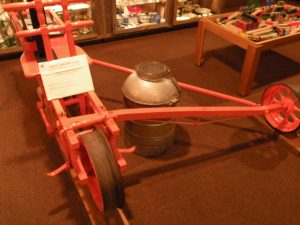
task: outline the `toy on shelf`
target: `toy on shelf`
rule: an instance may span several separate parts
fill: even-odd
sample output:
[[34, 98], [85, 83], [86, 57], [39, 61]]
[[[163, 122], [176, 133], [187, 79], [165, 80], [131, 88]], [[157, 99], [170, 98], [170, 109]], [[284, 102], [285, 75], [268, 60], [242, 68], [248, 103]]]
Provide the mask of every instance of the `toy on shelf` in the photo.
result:
[[253, 41], [257, 42], [275, 38], [282, 36], [291, 35], [300, 32], [300, 8], [287, 4], [283, 1], [278, 1], [276, 5], [273, 0], [268, 0], [264, 6], [258, 6], [258, 1], [249, 1], [249, 4], [241, 7], [239, 11], [234, 13], [229, 16], [220, 18], [216, 22], [223, 26], [224, 26], [228, 29], [233, 31], [244, 37], [248, 38]]
[[136, 1], [128, 0], [116, 0], [116, 18], [115, 29], [129, 29], [141, 27], [145, 26], [161, 24], [166, 22], [166, 14], [165, 12], [166, 8], [166, 4], [167, 4], [165, 0], [140, 0]]
[[176, 6], [177, 6], [177, 10], [176, 21], [182, 21], [187, 20], [204, 17], [213, 15], [211, 9], [207, 8], [200, 4], [201, 2], [202, 1], [190, 0], [175, 0], [177, 1]]
[[2, 48], [6, 48], [11, 47], [16, 45], [16, 42], [14, 38], [14, 32], [11, 27], [11, 23], [8, 15], [3, 9], [1, 3], [0, 4], [0, 49]]
[[246, 14], [245, 15], [241, 15], [238, 19], [237, 17], [236, 24], [236, 26], [244, 31], [253, 30], [258, 28], [259, 24], [258, 19], [252, 16], [250, 16]]
[[[87, 186], [99, 211], [104, 211], [123, 207], [125, 200], [124, 188], [122, 180], [121, 171], [125, 170], [127, 163], [122, 154], [134, 152], [135, 147], [125, 148], [118, 148], [116, 139], [121, 135], [117, 123], [127, 121], [151, 121], [155, 120], [155, 124], [162, 123], [178, 123], [173, 118], [235, 117], [263, 116], [273, 128], [282, 132], [293, 132], [299, 128], [300, 120], [300, 114], [299, 98], [296, 92], [286, 84], [275, 84], [266, 89], [263, 95], [261, 104], [180, 82], [176, 82], [172, 77], [168, 68], [160, 64], [141, 64], [137, 71], [88, 57], [82, 49], [74, 44], [72, 30], [93, 25], [93, 21], [87, 21], [71, 22], [67, 6], [71, 3], [82, 2], [82, 0], [58, 0], [46, 1], [37, 0], [30, 2], [4, 4], [3, 8], [8, 12], [13, 23], [16, 28], [16, 36], [22, 45], [24, 52], [20, 59], [24, 75], [28, 78], [35, 78], [38, 83], [37, 93], [39, 98], [37, 106], [48, 134], [55, 137], [65, 158], [65, 163], [54, 171], [47, 175], [54, 176], [65, 170], [73, 170], [80, 184]], [[153, 102], [155, 106], [134, 108], [108, 110], [95, 93], [89, 70], [89, 64], [99, 65], [130, 74], [128, 82], [123, 89], [127, 104], [137, 103], [136, 98], [132, 99], [132, 93], [125, 90], [131, 81], [145, 83], [139, 91], [144, 92], [153, 85], [166, 94], [160, 96], [166, 97], [171, 101], [167, 104], [163, 101], [153, 97]], [[183, 107], [177, 106], [178, 95], [174, 92], [174, 88], [157, 87], [161, 83], [168, 83], [176, 87], [237, 103], [237, 106], [193, 106]], [[64, 21], [51, 10], [45, 10], [45, 6], [62, 5], [62, 13]], [[22, 21], [28, 14], [32, 23], [32, 29], [27, 30]], [[47, 25], [48, 16], [52, 21], [51, 25]], [[199, 125], [199, 121], [195, 122], [191, 121], [191, 125]], [[152, 96], [157, 96], [155, 91]], [[130, 132], [131, 127], [127, 127]]]

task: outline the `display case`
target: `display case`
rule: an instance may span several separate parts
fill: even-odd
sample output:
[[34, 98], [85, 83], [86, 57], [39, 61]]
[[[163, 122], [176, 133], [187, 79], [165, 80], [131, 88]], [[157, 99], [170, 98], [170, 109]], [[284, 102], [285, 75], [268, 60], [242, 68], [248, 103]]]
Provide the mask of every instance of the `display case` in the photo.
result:
[[[93, 11], [91, 2], [86, 2], [82, 3], [78, 3], [68, 5], [68, 10], [71, 17], [72, 18], [70, 18], [72, 22], [88, 20], [92, 20], [94, 19], [92, 15], [94, 14]], [[80, 28], [73, 30], [73, 35], [76, 41], [85, 40], [93, 38], [97, 38], [97, 25], [92, 26], [94, 27], [88, 27]], [[53, 10], [63, 21], [62, 9], [61, 5], [57, 5], [53, 6], [45, 7], [45, 10]]]
[[[214, 13], [211, 9], [211, 5], [214, 0], [210, 1], [206, 0], [177, 0], [174, 2], [173, 13], [173, 24], [175, 25], [179, 24], [197, 22], [199, 18], [203, 17], [210, 16]], [[220, 0], [217, 1], [220, 2]]]
[[14, 37], [14, 31], [9, 17], [7, 13], [4, 11], [0, 1], [0, 53], [3, 54], [8, 54], [14, 52], [20, 51], [21, 49], [18, 45]]
[[[105, 39], [142, 31], [146, 32], [154, 30], [167, 28], [178, 25], [197, 22], [200, 18], [223, 12], [233, 8], [237, 9], [243, 2], [243, 0], [93, 0], [88, 3], [77, 3], [69, 6], [72, 21], [87, 20], [92, 19], [95, 23], [92, 28], [77, 29], [74, 32], [76, 42], [84, 42], [93, 39]], [[0, 55], [21, 50], [14, 47], [18, 45], [12, 40], [11, 45], [3, 45], [0, 49]], [[57, 14], [61, 14], [61, 6], [56, 6], [48, 9], [55, 10]], [[23, 0], [2, 0], [4, 4]], [[7, 20], [3, 23], [7, 24]]]
[[170, 26], [170, 8], [172, 4], [170, 0], [115, 0], [112, 6], [113, 26], [113, 34], [126, 33], [144, 30], [148, 29], [152, 29], [166, 27]]
[[[102, 18], [94, 11], [101, 10], [101, 3], [98, 1], [93, 1], [93, 2], [69, 4], [68, 9], [71, 16], [71, 21], [73, 22], [87, 20], [92, 20], [96, 23], [93, 27], [81, 28], [74, 30], [73, 33], [76, 43], [80, 42], [98, 38], [101, 38], [102, 32], [101, 27], [103, 24], [101, 21]], [[22, 51], [22, 48], [19, 46], [14, 37], [14, 30], [11, 24], [8, 14], [4, 12], [0, 4], [0, 56], [5, 56], [5, 55]], [[50, 10], [55, 11], [58, 16], [62, 18], [62, 9], [61, 5], [57, 5], [53, 6], [45, 7], [45, 13], [48, 24], [51, 24], [51, 19], [47, 15], [47, 11]], [[24, 17], [24, 22], [28, 30], [32, 28], [31, 21], [28, 15]], [[22, 0], [7, 0], [1, 3], [10, 3], [19, 2]]]

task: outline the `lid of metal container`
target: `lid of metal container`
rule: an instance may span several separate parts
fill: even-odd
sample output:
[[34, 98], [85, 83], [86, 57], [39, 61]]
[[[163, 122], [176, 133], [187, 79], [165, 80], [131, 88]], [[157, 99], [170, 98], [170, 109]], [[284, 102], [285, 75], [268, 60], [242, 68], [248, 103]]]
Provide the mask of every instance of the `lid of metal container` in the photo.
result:
[[137, 65], [136, 72], [138, 76], [142, 79], [149, 81], [154, 81], [159, 80], [164, 77], [168, 75], [170, 73], [170, 69], [164, 64], [156, 61], [149, 61], [147, 62], [143, 62]]

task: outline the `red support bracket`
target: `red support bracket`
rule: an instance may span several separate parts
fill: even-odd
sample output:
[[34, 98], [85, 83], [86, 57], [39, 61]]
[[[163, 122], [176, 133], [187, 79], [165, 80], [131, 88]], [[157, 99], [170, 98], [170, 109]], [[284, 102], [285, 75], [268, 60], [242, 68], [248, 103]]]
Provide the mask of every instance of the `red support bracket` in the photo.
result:
[[133, 147], [124, 149], [121, 149], [117, 148], [115, 152], [116, 158], [117, 158], [117, 162], [120, 168], [120, 169], [122, 172], [126, 170], [127, 166], [127, 163], [122, 154], [128, 154], [133, 153], [136, 149], [136, 148], [134, 145]]
[[63, 171], [69, 169], [70, 167], [70, 166], [69, 162], [65, 162], [65, 163], [53, 171], [48, 173], [47, 174], [47, 175], [52, 177], [57, 175]]

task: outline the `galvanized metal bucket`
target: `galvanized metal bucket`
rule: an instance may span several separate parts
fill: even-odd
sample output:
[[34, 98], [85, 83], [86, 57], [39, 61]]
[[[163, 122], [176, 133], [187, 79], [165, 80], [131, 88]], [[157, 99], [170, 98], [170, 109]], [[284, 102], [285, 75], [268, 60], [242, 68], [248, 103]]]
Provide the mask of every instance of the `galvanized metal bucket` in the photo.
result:
[[[171, 74], [170, 69], [165, 64], [158, 62], [152, 61], [150, 62], [144, 62], [138, 65], [136, 71], [127, 78], [122, 88], [122, 92], [124, 97], [124, 103], [126, 108], [153, 107], [158, 107], [167, 106], [174, 107], [180, 102], [180, 95], [178, 87], [174, 78]], [[166, 118], [159, 122], [153, 121], [129, 121], [125, 122], [124, 135], [125, 143], [128, 147], [134, 145], [136, 146], [136, 154], [147, 157], [154, 157], [159, 155], [168, 150], [172, 146], [175, 132], [175, 124], [170, 123], [171, 119]]]

